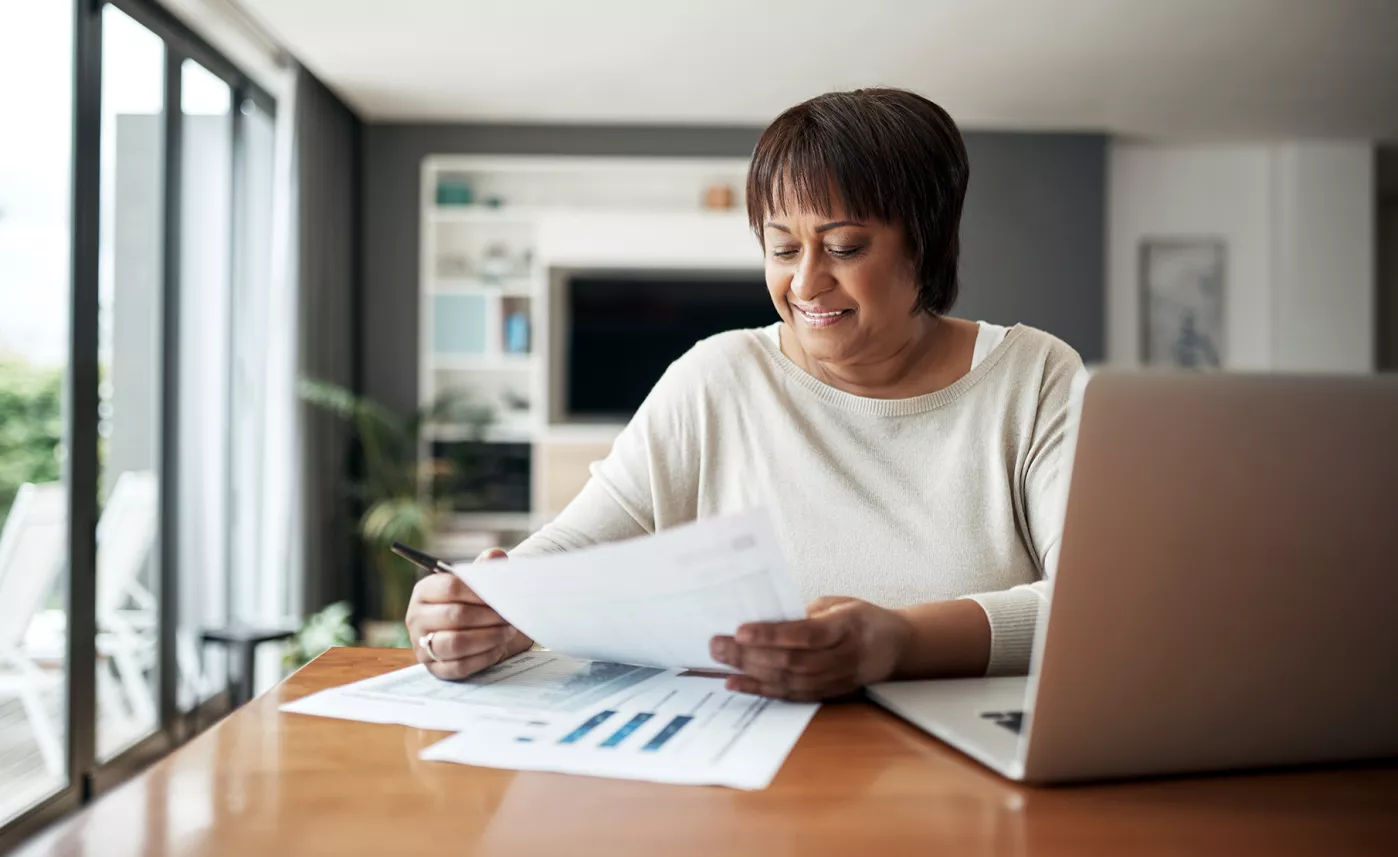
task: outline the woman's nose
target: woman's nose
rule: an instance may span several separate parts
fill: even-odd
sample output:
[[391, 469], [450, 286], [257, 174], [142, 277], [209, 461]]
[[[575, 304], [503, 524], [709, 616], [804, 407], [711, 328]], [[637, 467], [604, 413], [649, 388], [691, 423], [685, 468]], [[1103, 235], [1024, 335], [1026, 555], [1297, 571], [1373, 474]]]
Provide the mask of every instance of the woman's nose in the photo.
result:
[[820, 262], [816, 254], [806, 254], [793, 274], [790, 291], [800, 301], [809, 301], [832, 288], [834, 282]]

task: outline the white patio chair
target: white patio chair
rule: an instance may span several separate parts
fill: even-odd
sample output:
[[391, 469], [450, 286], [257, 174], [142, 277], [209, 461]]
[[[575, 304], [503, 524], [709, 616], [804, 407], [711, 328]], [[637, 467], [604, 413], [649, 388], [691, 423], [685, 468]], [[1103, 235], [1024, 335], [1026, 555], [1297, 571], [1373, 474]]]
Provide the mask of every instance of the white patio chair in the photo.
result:
[[[157, 661], [158, 599], [141, 583], [141, 573], [155, 547], [159, 516], [159, 481], [155, 473], [148, 471], [126, 471], [119, 476], [107, 500], [97, 528], [98, 562], [97, 598], [98, 652], [112, 659], [132, 715], [142, 724], [155, 723], [154, 693], [146, 677]], [[186, 707], [205, 698], [211, 690], [202, 670], [195, 634], [179, 630], [175, 643], [182, 706]], [[174, 573], [168, 567], [161, 573]]]
[[[132, 716], [141, 725], [154, 725], [157, 720], [154, 692], [145, 674], [155, 666], [157, 655], [157, 599], [139, 582], [155, 544], [159, 512], [159, 486], [157, 476], [149, 471], [126, 471], [119, 476], [106, 501], [96, 531], [97, 548], [96, 615], [98, 631], [97, 647], [99, 654], [111, 658]], [[135, 607], [127, 608], [128, 599]]]
[[44, 704], [43, 693], [62, 681], [62, 674], [42, 669], [24, 650], [22, 644], [30, 623], [53, 588], [65, 564], [67, 537], [67, 492], [60, 483], [21, 485], [0, 535], [0, 694], [19, 697], [46, 769], [55, 776], [63, 771], [63, 753], [55, 727]]

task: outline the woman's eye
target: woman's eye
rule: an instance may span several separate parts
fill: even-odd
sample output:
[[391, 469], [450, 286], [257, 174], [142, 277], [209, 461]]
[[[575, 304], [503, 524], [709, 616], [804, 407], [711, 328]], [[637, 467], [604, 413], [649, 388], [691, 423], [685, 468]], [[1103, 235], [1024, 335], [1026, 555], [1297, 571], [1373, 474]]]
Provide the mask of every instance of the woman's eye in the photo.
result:
[[839, 258], [849, 258], [858, 254], [862, 248], [860, 247], [832, 247], [827, 249], [831, 254]]
[[794, 249], [773, 249], [772, 254], [774, 258], [781, 259], [788, 259], [794, 257], [798, 251]]

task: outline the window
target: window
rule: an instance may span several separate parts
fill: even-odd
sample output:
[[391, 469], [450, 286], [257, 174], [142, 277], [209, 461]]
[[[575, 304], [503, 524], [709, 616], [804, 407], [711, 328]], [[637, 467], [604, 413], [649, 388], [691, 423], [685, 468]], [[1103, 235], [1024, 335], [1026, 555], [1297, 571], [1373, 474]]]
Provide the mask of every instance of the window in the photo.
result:
[[[73, 54], [74, 19], [71, 3], [25, 3], [21, 11], [8, 11], [0, 35], [0, 112], [8, 129], [0, 135], [0, 365], [0, 826], [68, 786], [66, 614], [65, 595], [68, 560], [68, 497], [62, 460], [68, 433], [64, 395], [69, 359]], [[10, 123], [23, 121], [23, 133], [9, 133]]]
[[[115, 784], [213, 718], [197, 710], [225, 687], [223, 665], [200, 651], [199, 632], [278, 601], [286, 582], [235, 549], [231, 535], [239, 517], [265, 523], [255, 487], [239, 500], [236, 474], [262, 467], [258, 411], [240, 406], [243, 396], [264, 386], [270, 365], [255, 346], [276, 314], [269, 309], [275, 102], [153, 0], [54, 0], [7, 7], [0, 31], [0, 117], [22, 123], [23, 133], [0, 133], [0, 853], [52, 818]], [[233, 584], [230, 567], [260, 569]]]
[[100, 513], [97, 528], [96, 736], [98, 760], [107, 760], [158, 729], [158, 646], [160, 577], [163, 565], [159, 553], [164, 277], [164, 94], [165, 46], [159, 37], [111, 5], [103, 10], [99, 312], [98, 492]]

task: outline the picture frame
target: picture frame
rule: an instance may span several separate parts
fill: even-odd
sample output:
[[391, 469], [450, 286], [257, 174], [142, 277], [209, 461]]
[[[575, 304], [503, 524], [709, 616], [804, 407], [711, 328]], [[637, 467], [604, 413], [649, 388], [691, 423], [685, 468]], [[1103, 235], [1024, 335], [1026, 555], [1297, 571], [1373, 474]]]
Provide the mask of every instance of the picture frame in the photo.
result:
[[1143, 239], [1139, 248], [1140, 358], [1143, 365], [1187, 369], [1217, 369], [1222, 367], [1226, 354], [1226, 244], [1217, 237], [1160, 237]]

